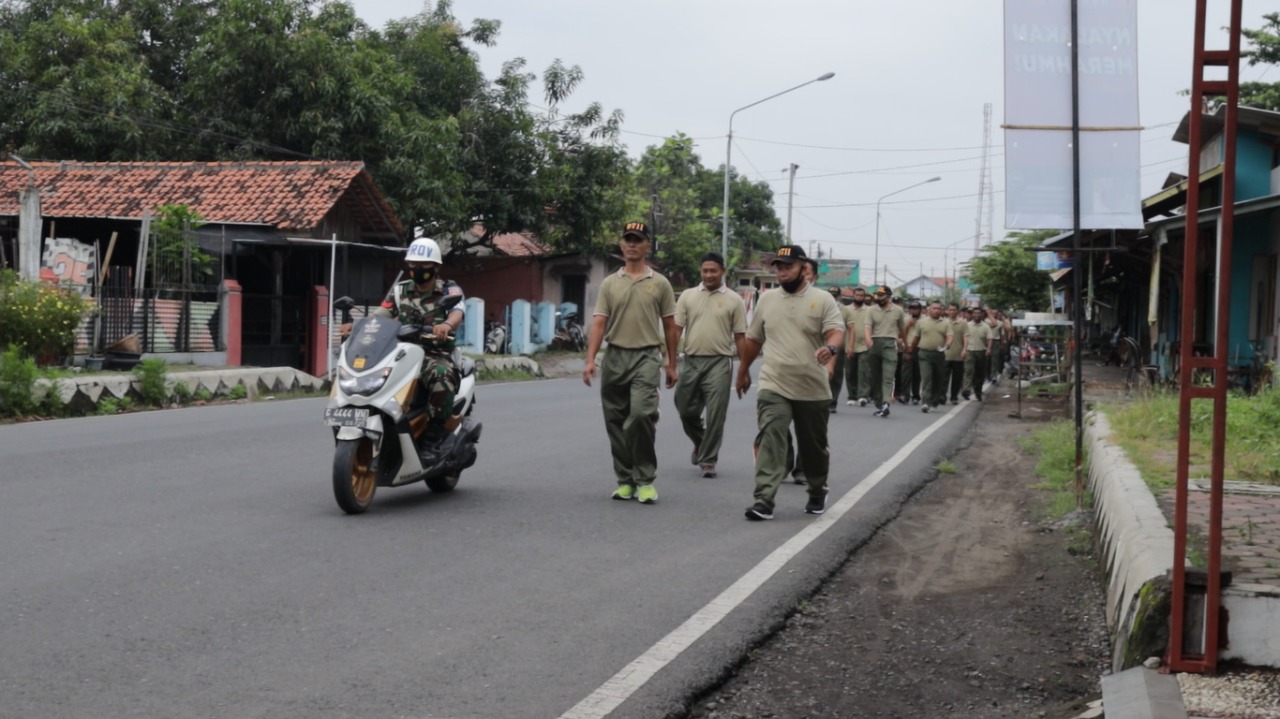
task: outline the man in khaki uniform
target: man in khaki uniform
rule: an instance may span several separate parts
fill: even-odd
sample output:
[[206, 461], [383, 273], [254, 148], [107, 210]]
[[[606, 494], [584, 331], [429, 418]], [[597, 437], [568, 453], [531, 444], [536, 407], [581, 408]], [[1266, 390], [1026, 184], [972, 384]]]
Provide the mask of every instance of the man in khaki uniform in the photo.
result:
[[837, 304], [830, 294], [805, 283], [800, 269], [806, 254], [798, 244], [780, 248], [773, 264], [780, 287], [762, 294], [749, 327], [735, 387], [740, 398], [751, 387], [750, 367], [764, 347], [765, 355], [757, 398], [758, 426], [754, 502], [745, 512], [747, 520], [772, 520], [775, 494], [786, 475], [786, 453], [790, 425], [795, 422], [797, 453], [803, 465], [808, 485], [807, 514], [822, 514], [825, 510], [829, 456], [827, 437], [830, 396], [828, 367], [843, 345], [844, 321]]
[[906, 315], [901, 306], [891, 303], [892, 292], [887, 286], [881, 285], [874, 293], [875, 301], [868, 312], [865, 330], [865, 335], [869, 348], [866, 359], [869, 363], [869, 387], [872, 401], [877, 408], [875, 416], [886, 418], [890, 415], [890, 400], [893, 396], [893, 388], [896, 370], [898, 352], [903, 343], [903, 335], [906, 324]]
[[903, 404], [919, 405], [921, 401], [921, 377], [918, 357], [913, 348], [918, 341], [916, 324], [923, 315], [923, 304], [918, 300], [912, 300], [906, 304], [908, 317], [905, 329], [903, 350], [899, 357], [897, 380], [895, 385], [896, 399]]
[[[654, 440], [658, 415], [659, 366], [665, 365], [668, 389], [677, 382], [676, 353], [678, 330], [674, 322], [675, 309], [674, 293], [668, 280], [648, 266], [646, 258], [652, 242], [645, 223], [627, 223], [620, 245], [625, 264], [619, 271], [606, 277], [601, 285], [589, 335], [583, 381], [589, 387], [596, 370], [596, 359], [603, 339], [610, 343], [601, 366], [601, 399], [618, 487], [611, 496], [619, 500], [638, 499], [641, 504], [654, 504], [658, 496], [654, 484], [657, 462]], [[664, 343], [666, 350], [665, 364], [662, 353]]]
[[[947, 317], [953, 336], [953, 340], [945, 353], [949, 383], [949, 396], [951, 404], [958, 404], [961, 390], [963, 388], [964, 362], [963, 355], [968, 325], [959, 306], [953, 303], [947, 307]], [[963, 312], [967, 313], [967, 307]]]
[[693, 443], [692, 463], [699, 466], [702, 477], [715, 477], [732, 381], [732, 359], [735, 353], [741, 356], [746, 328], [745, 309], [742, 299], [723, 284], [725, 269], [723, 257], [714, 251], [703, 255], [700, 268], [701, 284], [681, 293], [676, 305], [675, 324], [684, 337], [684, 363], [676, 389], [675, 402], [685, 433]]
[[918, 356], [921, 376], [922, 412], [927, 413], [933, 408], [945, 407], [946, 401], [947, 375], [945, 354], [953, 339], [950, 323], [942, 317], [942, 309], [939, 302], [930, 302], [927, 316], [915, 320], [913, 336], [909, 341], [908, 350], [913, 352]]
[[973, 320], [968, 324], [964, 354], [964, 387], [962, 394], [966, 400], [970, 399], [970, 391], [979, 401], [983, 401], [983, 387], [987, 378], [987, 362], [992, 342], [992, 332], [990, 327], [985, 321], [985, 312], [980, 308], [975, 308], [972, 313]]
[[846, 378], [848, 398], [846, 404], [852, 407], [855, 403], [864, 407], [869, 400], [869, 372], [868, 363], [863, 361], [868, 347], [864, 329], [868, 307], [865, 289], [857, 285], [853, 290], [853, 305], [843, 308], [847, 328], [845, 345], [846, 359]]

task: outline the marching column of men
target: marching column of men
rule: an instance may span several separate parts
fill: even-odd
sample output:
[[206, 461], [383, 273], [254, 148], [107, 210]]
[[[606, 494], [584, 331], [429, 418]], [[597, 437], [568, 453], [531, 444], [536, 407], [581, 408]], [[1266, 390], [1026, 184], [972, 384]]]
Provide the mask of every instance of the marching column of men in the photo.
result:
[[1012, 323], [997, 312], [910, 301], [905, 311], [888, 286], [873, 287], [871, 301], [863, 287], [853, 287], [847, 304], [840, 288], [817, 289], [817, 265], [798, 244], [780, 248], [771, 263], [779, 285], [758, 295], [749, 322], [743, 299], [725, 285], [725, 259], [712, 251], [701, 257], [700, 284], [674, 298], [670, 283], [647, 264], [652, 245], [646, 224], [627, 223], [618, 246], [626, 264], [603, 283], [590, 329], [583, 380], [589, 386], [599, 373], [602, 408], [613, 457], [614, 485], [611, 498], [656, 504], [657, 459], [655, 449], [660, 373], [666, 372], [666, 387], [675, 387], [675, 403], [684, 433], [693, 445], [690, 460], [703, 478], [716, 478], [731, 392], [742, 398], [752, 386], [751, 366], [763, 356], [755, 402], [757, 431], [754, 441], [754, 492], [744, 517], [752, 521], [773, 520], [777, 493], [789, 474], [808, 489], [804, 512], [820, 516], [826, 509], [830, 463], [828, 425], [845, 385], [848, 406], [873, 406], [875, 417], [889, 418], [891, 401], [920, 405], [922, 413], [941, 411], [960, 397], [982, 399], [984, 384], [997, 381], [1012, 337]]

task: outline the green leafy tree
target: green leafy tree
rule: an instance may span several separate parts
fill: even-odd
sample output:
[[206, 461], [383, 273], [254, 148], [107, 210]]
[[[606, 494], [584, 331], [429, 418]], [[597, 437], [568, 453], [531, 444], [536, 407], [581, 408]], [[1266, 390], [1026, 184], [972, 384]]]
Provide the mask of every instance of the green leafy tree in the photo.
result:
[[[1263, 16], [1265, 22], [1260, 29], [1242, 29], [1242, 33], [1252, 46], [1242, 51], [1242, 56], [1251, 67], [1260, 64], [1280, 65], [1280, 13], [1270, 13]], [[1275, 111], [1280, 111], [1280, 83], [1246, 82], [1241, 84], [1240, 104]]]
[[[784, 243], [783, 225], [773, 207], [774, 195], [767, 182], [752, 182], [731, 169], [730, 182], [730, 207], [729, 266], [733, 268], [762, 252], [772, 252]], [[705, 170], [700, 174], [699, 200], [704, 207], [711, 208], [715, 220], [719, 225], [716, 230], [717, 236], [723, 232], [723, 201], [724, 165], [717, 170]]]
[[994, 307], [1030, 311], [1042, 311], [1047, 305], [1049, 273], [1036, 269], [1035, 254], [1029, 248], [1043, 246], [1044, 242], [1057, 233], [1050, 229], [1030, 232], [1014, 232], [1009, 234], [1005, 241], [988, 245], [969, 264], [969, 276], [984, 303]]
[[692, 139], [680, 133], [663, 141], [662, 145], [648, 147], [636, 165], [632, 216], [645, 218], [656, 236], [656, 256], [663, 265], [664, 272], [678, 285], [686, 286], [697, 282], [700, 256], [709, 250], [719, 248], [719, 225], [711, 208], [705, 205], [699, 191], [706, 171], [697, 155], [692, 150]]

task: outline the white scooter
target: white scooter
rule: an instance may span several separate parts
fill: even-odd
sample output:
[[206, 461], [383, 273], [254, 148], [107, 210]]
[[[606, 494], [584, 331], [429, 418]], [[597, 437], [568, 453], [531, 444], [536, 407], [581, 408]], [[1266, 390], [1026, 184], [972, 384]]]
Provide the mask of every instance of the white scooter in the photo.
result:
[[[418, 379], [426, 353], [416, 342], [424, 328], [381, 317], [366, 317], [357, 322], [341, 348], [337, 374], [324, 416], [326, 424], [333, 429], [336, 445], [333, 468], [333, 490], [338, 506], [349, 515], [367, 512], [378, 486], [397, 487], [423, 480], [432, 492], [453, 491], [463, 470], [475, 464], [482, 424], [470, 417], [475, 404], [475, 363], [455, 350], [452, 360], [462, 376], [451, 416], [445, 423], [445, 435], [433, 438], [428, 433], [426, 391]], [[345, 296], [334, 303], [343, 313], [344, 323], [350, 321], [350, 309], [355, 303]], [[446, 297], [443, 305], [446, 313], [461, 297]]]

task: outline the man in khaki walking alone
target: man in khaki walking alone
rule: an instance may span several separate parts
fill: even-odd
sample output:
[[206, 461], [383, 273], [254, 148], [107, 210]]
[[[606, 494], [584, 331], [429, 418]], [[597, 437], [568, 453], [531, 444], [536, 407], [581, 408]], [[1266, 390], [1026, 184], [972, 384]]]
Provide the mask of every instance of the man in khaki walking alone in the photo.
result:
[[626, 224], [620, 246], [625, 265], [617, 272], [605, 278], [601, 285], [589, 334], [583, 382], [590, 387], [596, 370], [596, 359], [603, 340], [609, 343], [601, 368], [601, 399], [617, 483], [613, 498], [619, 500], [637, 499], [642, 504], [654, 504], [659, 496], [654, 485], [657, 467], [655, 445], [660, 367], [665, 367], [668, 389], [677, 383], [676, 353], [678, 330], [675, 324], [675, 298], [669, 280], [649, 267], [646, 259], [652, 243], [646, 224], [637, 222]]

